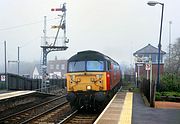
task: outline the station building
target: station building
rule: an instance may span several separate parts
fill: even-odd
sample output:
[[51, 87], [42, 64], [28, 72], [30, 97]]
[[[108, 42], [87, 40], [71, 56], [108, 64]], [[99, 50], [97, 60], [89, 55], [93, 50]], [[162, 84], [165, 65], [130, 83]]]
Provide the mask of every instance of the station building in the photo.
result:
[[47, 67], [47, 71], [49, 75], [49, 78], [54, 79], [61, 78], [65, 78], [65, 74], [67, 73], [67, 60], [58, 60], [56, 56], [54, 60], [49, 60], [48, 63]]
[[[135, 71], [137, 80], [139, 80], [143, 78], [149, 79], [150, 77], [150, 67], [152, 62], [152, 78], [155, 82], [157, 79], [158, 62], [158, 48], [155, 47], [150, 44], [148, 44], [148, 45], [144, 47], [139, 50], [138, 50], [134, 53], [133, 54], [134, 58], [135, 56]], [[160, 76], [164, 71], [164, 63], [163, 56], [167, 53], [161, 50], [160, 53]]]

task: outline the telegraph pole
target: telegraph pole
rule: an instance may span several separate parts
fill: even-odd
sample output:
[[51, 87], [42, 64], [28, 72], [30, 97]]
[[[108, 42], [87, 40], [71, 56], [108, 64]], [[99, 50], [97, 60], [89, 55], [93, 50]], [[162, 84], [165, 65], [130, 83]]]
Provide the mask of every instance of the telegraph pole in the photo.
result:
[[6, 63], [7, 65], [6, 61], [7, 63], [6, 54], [6, 41], [4, 41], [4, 51], [5, 63], [5, 81], [6, 87], [8, 90], [8, 86], [7, 75], [7, 67]]
[[20, 63], [20, 54], [19, 56], [20, 52], [20, 47], [18, 45], [18, 55], [17, 60], [8, 60], [8, 67], [10, 62], [15, 63], [17, 63], [17, 73], [19, 76], [20, 72], [20, 68], [19, 70], [20, 66], [19, 67]]

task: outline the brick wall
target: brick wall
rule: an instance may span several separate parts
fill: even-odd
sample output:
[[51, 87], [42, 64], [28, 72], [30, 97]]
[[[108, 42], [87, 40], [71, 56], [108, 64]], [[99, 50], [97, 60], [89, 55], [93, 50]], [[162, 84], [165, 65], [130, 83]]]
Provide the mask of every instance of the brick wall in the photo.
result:
[[[148, 75], [148, 80], [150, 76], [150, 71], [148, 71], [148, 74], [147, 73], [147, 71], [145, 69], [145, 64], [142, 65], [144, 66], [140, 66], [139, 69], [139, 77], [143, 78], [147, 78], [147, 75]], [[154, 80], [158, 79], [157, 78], [157, 76], [158, 64], [154, 64], [152, 65], [152, 69], [153, 73], [152, 71], [153, 79]], [[160, 64], [160, 75], [163, 74], [164, 70], [164, 64]], [[135, 68], [135, 72], [138, 72], [138, 68], [136, 63]]]

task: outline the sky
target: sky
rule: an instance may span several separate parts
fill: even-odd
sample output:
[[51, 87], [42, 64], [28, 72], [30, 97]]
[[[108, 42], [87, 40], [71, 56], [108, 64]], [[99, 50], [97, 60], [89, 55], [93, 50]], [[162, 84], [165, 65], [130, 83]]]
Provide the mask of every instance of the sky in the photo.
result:
[[[120, 63], [129, 65], [134, 63], [133, 53], [149, 44], [157, 47], [159, 40], [159, 32], [161, 13], [162, 5], [157, 5], [152, 7], [147, 5], [148, 0], [0, 0], [0, 65], [4, 63], [4, 41], [7, 41], [7, 61], [17, 60], [17, 53], [18, 45], [20, 48], [20, 61], [29, 61], [27, 62], [40, 61], [42, 57], [42, 49], [40, 48], [42, 41], [44, 22], [44, 16], [47, 16], [47, 37], [54, 37], [56, 33], [56, 29], [51, 29], [51, 25], [55, 25], [59, 23], [58, 15], [61, 12], [52, 12], [50, 8], [57, 8], [66, 1], [67, 12], [66, 15], [67, 36], [69, 40], [67, 51], [52, 52], [48, 54], [48, 60], [52, 60], [56, 56], [60, 59], [67, 59], [78, 52], [85, 50], [96, 50], [110, 57]], [[174, 43], [179, 36], [180, 38], [180, 6], [180, 0], [160, 0], [158, 1], [164, 3], [164, 11], [162, 39], [162, 50], [168, 52], [169, 36], [169, 21], [172, 21], [171, 28], [171, 42]], [[50, 42], [54, 41], [52, 38]]]

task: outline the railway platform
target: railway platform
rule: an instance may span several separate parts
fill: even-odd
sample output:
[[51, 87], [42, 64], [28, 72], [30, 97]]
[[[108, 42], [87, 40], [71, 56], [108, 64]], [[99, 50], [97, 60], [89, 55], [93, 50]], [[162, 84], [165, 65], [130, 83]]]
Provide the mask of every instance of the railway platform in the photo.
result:
[[5, 92], [0, 94], [0, 101], [4, 100], [5, 99], [9, 99], [15, 97], [22, 96], [34, 93], [37, 91], [14, 91], [12, 92]]
[[145, 105], [141, 96], [139, 93], [125, 92], [118, 92], [113, 98], [100, 115], [96, 120], [94, 123], [95, 124], [180, 124], [180, 109], [162, 109], [152, 108]]

